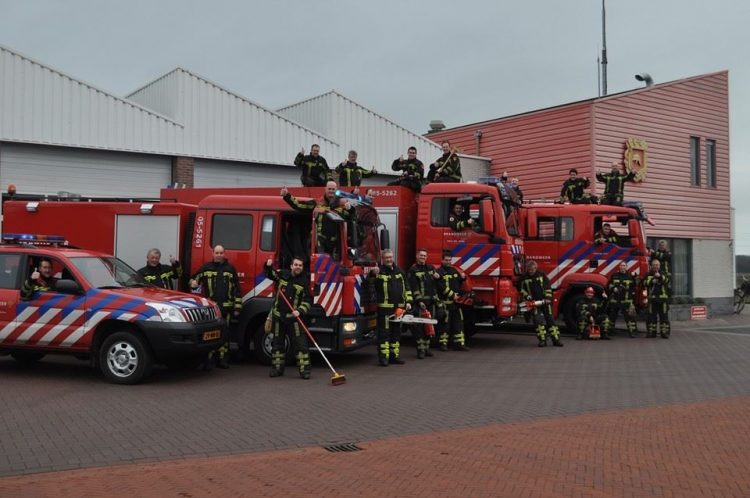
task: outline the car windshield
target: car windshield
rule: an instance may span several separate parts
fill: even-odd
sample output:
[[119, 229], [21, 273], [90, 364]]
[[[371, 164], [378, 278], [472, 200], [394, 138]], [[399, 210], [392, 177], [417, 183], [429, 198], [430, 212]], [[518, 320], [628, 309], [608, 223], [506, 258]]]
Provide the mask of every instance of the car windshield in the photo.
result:
[[71, 259], [73, 265], [81, 272], [92, 287], [100, 288], [127, 287], [146, 285], [145, 281], [130, 267], [122, 261], [114, 257], [78, 257]]

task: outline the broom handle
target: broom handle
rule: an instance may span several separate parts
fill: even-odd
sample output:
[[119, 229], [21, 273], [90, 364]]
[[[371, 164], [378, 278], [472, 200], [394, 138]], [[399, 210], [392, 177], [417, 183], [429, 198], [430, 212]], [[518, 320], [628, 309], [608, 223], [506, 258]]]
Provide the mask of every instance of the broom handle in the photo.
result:
[[[333, 373], [337, 375], [337, 373], [315, 340], [313, 336], [304, 323], [299, 315], [295, 317], [299, 324], [312, 342], [323, 358]], [[297, 311], [292, 305], [283, 292], [283, 289], [279, 289], [278, 293], [282, 298], [283, 300], [292, 311]]]

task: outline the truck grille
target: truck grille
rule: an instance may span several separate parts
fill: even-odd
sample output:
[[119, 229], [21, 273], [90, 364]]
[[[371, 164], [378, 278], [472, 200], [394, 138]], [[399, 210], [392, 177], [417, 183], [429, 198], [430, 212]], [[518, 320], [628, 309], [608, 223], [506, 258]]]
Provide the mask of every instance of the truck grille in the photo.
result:
[[216, 315], [214, 307], [203, 307], [201, 308], [194, 308], [182, 309], [188, 321], [196, 323], [212, 321], [216, 319]]

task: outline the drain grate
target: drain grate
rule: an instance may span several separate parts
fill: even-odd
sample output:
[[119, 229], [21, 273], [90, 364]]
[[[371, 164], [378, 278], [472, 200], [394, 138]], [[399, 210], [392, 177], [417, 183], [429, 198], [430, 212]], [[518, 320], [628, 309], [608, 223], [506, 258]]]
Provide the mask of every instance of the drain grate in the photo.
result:
[[324, 446], [324, 449], [330, 452], [353, 452], [362, 450], [363, 449], [353, 443], [346, 443], [334, 445]]

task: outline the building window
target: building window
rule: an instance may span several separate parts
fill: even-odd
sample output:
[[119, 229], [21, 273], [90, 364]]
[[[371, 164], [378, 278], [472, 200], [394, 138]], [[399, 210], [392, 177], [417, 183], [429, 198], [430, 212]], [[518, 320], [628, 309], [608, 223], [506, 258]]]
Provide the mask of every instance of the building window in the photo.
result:
[[717, 187], [716, 174], [716, 141], [708, 139], [706, 141], [706, 163], [707, 185], [709, 187]]
[[696, 186], [701, 186], [700, 147], [700, 138], [692, 136], [690, 138], [690, 153], [691, 175], [691, 185]]
[[658, 240], [667, 240], [667, 246], [672, 254], [671, 289], [673, 298], [678, 296], [685, 297], [691, 295], [691, 278], [692, 272], [691, 268], [692, 252], [692, 241], [687, 239], [653, 238], [648, 237], [648, 246], [654, 249], [658, 246]]

